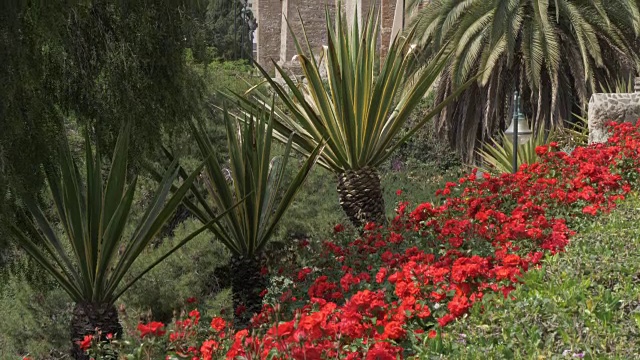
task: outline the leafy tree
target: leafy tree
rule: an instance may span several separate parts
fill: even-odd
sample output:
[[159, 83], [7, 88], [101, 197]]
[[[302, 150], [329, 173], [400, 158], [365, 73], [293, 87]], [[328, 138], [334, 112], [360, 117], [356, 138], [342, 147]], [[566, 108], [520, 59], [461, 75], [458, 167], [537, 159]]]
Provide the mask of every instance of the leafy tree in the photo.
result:
[[224, 60], [252, 59], [253, 47], [253, 32], [256, 28], [257, 24], [252, 12], [247, 6], [247, 0], [210, 0], [207, 9], [206, 16], [207, 41], [214, 50], [215, 55]]
[[[13, 220], [20, 193], [38, 193], [45, 181], [40, 164], [56, 164], [47, 160], [57, 157], [58, 148], [51, 139], [58, 139], [67, 131], [73, 136], [78, 125], [92, 129], [91, 135], [99, 145], [101, 156], [107, 156], [114, 146], [118, 131], [123, 123], [130, 123], [136, 136], [130, 161], [132, 167], [157, 144], [164, 131], [173, 131], [184, 126], [186, 120], [200, 111], [200, 101], [203, 88], [201, 81], [188, 65], [185, 51], [199, 26], [188, 10], [198, 6], [195, 2], [150, 1], [114, 2], [93, 0], [78, 2], [31, 2], [5, 1], [0, 4], [0, 126], [0, 215]], [[7, 238], [0, 227], [0, 242]]]
[[571, 117], [572, 112], [587, 104], [591, 94], [597, 90], [597, 84], [606, 82], [608, 78], [637, 72], [640, 61], [640, 19], [639, 2], [635, 0], [590, 1], [574, 0], [489, 0], [435, 0], [424, 4], [416, 18], [416, 39], [426, 58], [433, 56], [447, 46], [452, 47], [454, 55], [445, 68], [436, 91], [436, 101], [446, 98], [458, 86], [474, 76], [479, 75], [478, 81], [463, 92], [458, 102], [449, 104], [439, 116], [439, 127], [448, 132], [450, 142], [468, 160], [472, 158], [477, 144], [484, 142], [502, 129], [512, 111], [511, 97], [517, 88], [523, 96], [524, 110], [536, 128], [550, 128], [560, 126]]

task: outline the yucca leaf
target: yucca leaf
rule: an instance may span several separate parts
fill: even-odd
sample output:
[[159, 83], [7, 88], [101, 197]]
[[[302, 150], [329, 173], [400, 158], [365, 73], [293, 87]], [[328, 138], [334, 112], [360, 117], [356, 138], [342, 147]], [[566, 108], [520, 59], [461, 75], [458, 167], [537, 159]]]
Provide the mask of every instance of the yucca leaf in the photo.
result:
[[[298, 172], [294, 180], [290, 183], [288, 188], [282, 199], [279, 206], [275, 209], [275, 213], [270, 220], [267, 230], [262, 235], [262, 242], [259, 247], [264, 247], [272, 235], [277, 225], [284, 214], [293, 201], [294, 196], [301, 187], [318, 158], [322, 152], [324, 145], [321, 143], [310, 155]], [[267, 208], [271, 210], [275, 208], [271, 207]]]
[[[62, 203], [57, 207], [65, 213], [63, 217], [66, 221], [63, 223], [67, 235], [70, 240], [75, 256], [78, 261], [78, 265], [83, 282], [83, 292], [87, 297], [91, 297], [93, 278], [94, 274], [90, 266], [92, 254], [91, 251], [91, 240], [88, 232], [86, 199], [86, 190], [82, 183], [82, 179], [72, 158], [71, 152], [65, 138], [61, 148], [61, 162], [60, 166], [61, 174], [61, 181], [55, 180], [60, 186]], [[88, 147], [85, 151], [92, 151]]]
[[[86, 202], [87, 216], [87, 234], [88, 238], [86, 244], [88, 248], [87, 253], [91, 255], [87, 260], [87, 266], [91, 276], [89, 280], [92, 287], [92, 293], [94, 297], [95, 295], [97, 261], [98, 262], [99, 243], [102, 239], [102, 217], [103, 201], [110, 201], [107, 199], [103, 199], [103, 192], [100, 155], [98, 154], [94, 157], [90, 144], [88, 133], [85, 131], [85, 146], [88, 150], [85, 153], [87, 184], [86, 195], [83, 200]], [[120, 201], [117, 197], [111, 201]]]
[[105, 224], [105, 228], [101, 238], [98, 255], [98, 260], [95, 269], [96, 273], [93, 293], [100, 295], [98, 297], [104, 296], [103, 291], [107, 289], [108, 268], [113, 262], [117, 255], [119, 249], [129, 216], [134, 197], [135, 190], [138, 178], [134, 178], [114, 212], [111, 216], [109, 223]]
[[[78, 284], [81, 283], [81, 279], [79, 275], [63, 247], [62, 243], [58, 237], [42, 211], [32, 198], [26, 197], [22, 199], [26, 208], [30, 213], [36, 222], [38, 227], [46, 238], [37, 242], [44, 246], [60, 268], [66, 275], [69, 279], [74, 281]], [[29, 219], [29, 224], [31, 224], [32, 233], [37, 233], [35, 226], [34, 226]]]
[[[48, 272], [53, 276], [60, 285], [70, 296], [75, 301], [81, 301], [85, 299], [82, 288], [81, 283], [76, 283], [67, 277], [53, 264], [50, 261], [45, 254], [41, 251], [39, 247], [14, 224], [8, 224], [10, 229], [19, 245], [35, 260]], [[42, 237], [40, 240], [44, 240]]]
[[[491, 138], [491, 144], [487, 144], [481, 149], [477, 151], [483, 162], [482, 169], [487, 172], [498, 173], [509, 173], [513, 172], [513, 155], [514, 153], [512, 141], [504, 132], [501, 137], [501, 143]], [[518, 157], [517, 161], [518, 167], [523, 164], [531, 164], [537, 162], [539, 158], [535, 151], [536, 147], [543, 145], [548, 141], [555, 136], [555, 132], [551, 132], [547, 134], [541, 132], [534, 134], [526, 143], [518, 145]]]
[[270, 155], [274, 129], [276, 124], [274, 107], [265, 106], [255, 112], [247, 113], [238, 122], [225, 111], [224, 117], [228, 142], [230, 170], [232, 184], [228, 183], [221, 167], [216, 160], [215, 151], [202, 126], [191, 126], [202, 155], [211, 159], [205, 163], [208, 179], [209, 200], [214, 208], [228, 208], [235, 203], [235, 199], [244, 198], [243, 202], [214, 224], [208, 228], [234, 255], [251, 256], [261, 251], [269, 240], [282, 215], [291, 202], [293, 197], [316, 160], [321, 150], [315, 147], [311, 153], [312, 157], [307, 160], [294, 180], [285, 187], [283, 196], [279, 195], [282, 188], [288, 161], [291, 154], [294, 134], [291, 134], [283, 155], [272, 159]]
[[204, 166], [204, 162], [186, 179], [176, 192], [174, 192], [170, 199], [165, 203], [165, 199], [170, 192], [171, 186], [177, 177], [178, 169], [176, 168], [171, 176], [166, 178], [166, 183], [161, 183], [156, 198], [155, 208], [149, 212], [149, 217], [140, 221], [145, 224], [135, 233], [128, 243], [115, 267], [112, 277], [110, 279], [106, 294], [113, 293], [130, 267], [150, 241], [158, 234], [165, 223], [175, 211], [190, 188], [193, 182]]

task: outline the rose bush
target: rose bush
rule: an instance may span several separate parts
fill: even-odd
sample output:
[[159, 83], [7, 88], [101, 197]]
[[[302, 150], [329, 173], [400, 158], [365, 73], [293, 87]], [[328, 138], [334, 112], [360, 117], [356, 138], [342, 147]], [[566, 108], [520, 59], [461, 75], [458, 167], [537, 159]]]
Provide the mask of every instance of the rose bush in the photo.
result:
[[394, 218], [386, 229], [368, 223], [361, 236], [351, 232], [341, 225], [334, 227], [334, 238], [320, 243], [302, 242], [299, 253], [301, 268], [269, 268], [271, 276], [282, 284], [285, 278], [289, 287], [275, 286], [265, 289], [263, 311], [252, 319], [252, 329], [233, 332], [223, 318], [214, 318], [206, 329], [198, 326], [199, 315], [197, 311], [168, 327], [166, 331], [157, 324], [141, 324], [139, 349], [152, 346], [167, 359], [187, 358], [198, 359], [238, 358], [257, 359], [391, 359], [411, 357], [424, 343], [445, 335], [445, 326], [466, 314], [473, 305], [490, 292], [508, 298], [524, 272], [539, 265], [544, 255], [563, 251], [572, 236], [589, 217], [608, 212], [636, 185], [640, 166], [640, 132], [637, 125], [611, 124], [611, 135], [607, 143], [578, 148], [570, 154], [559, 151], [554, 143], [535, 149], [541, 160], [531, 165], [522, 165], [517, 173], [493, 176], [475, 171], [438, 191], [442, 202], [417, 204], [411, 211], [409, 202], [399, 201]]

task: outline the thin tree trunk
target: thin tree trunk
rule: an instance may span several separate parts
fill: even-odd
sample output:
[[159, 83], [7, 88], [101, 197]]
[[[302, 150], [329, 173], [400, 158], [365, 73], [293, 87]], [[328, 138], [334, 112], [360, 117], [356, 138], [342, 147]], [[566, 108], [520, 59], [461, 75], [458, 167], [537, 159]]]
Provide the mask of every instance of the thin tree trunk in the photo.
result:
[[82, 341], [86, 335], [95, 335], [99, 331], [101, 335], [101, 340], [104, 340], [108, 334], [112, 334], [114, 339], [119, 339], [122, 335], [123, 329], [119, 321], [118, 313], [116, 307], [112, 304], [77, 303], [74, 308], [71, 321], [71, 335], [72, 345], [71, 354], [74, 359], [81, 360], [90, 360], [79, 347], [78, 342]]

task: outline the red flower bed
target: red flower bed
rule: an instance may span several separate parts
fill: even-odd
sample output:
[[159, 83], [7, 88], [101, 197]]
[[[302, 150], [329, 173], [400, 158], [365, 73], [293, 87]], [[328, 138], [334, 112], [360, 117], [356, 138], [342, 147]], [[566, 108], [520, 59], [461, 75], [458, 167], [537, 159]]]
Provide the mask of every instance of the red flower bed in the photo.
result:
[[194, 358], [211, 359], [244, 357], [248, 359], [391, 359], [411, 357], [413, 347], [429, 341], [449, 323], [466, 314], [472, 305], [491, 292], [507, 297], [517, 284], [522, 273], [539, 264], [545, 253], [556, 253], [563, 250], [583, 219], [611, 210], [637, 182], [640, 165], [640, 133], [637, 126], [626, 124], [612, 124], [612, 135], [607, 143], [575, 149], [570, 155], [556, 150], [557, 144], [539, 147], [540, 162], [529, 166], [523, 165], [516, 174], [506, 174], [496, 177], [485, 174], [479, 177], [476, 171], [439, 191], [442, 203], [421, 203], [409, 212], [407, 202], [398, 203], [397, 215], [385, 230], [369, 224], [362, 236], [348, 235], [342, 226], [336, 226], [334, 238], [321, 244], [305, 244], [300, 254], [306, 266], [300, 269], [280, 269], [294, 284], [285, 289], [266, 292], [264, 311], [254, 318], [254, 329], [232, 333], [221, 318], [214, 319], [208, 339], [191, 348]]

